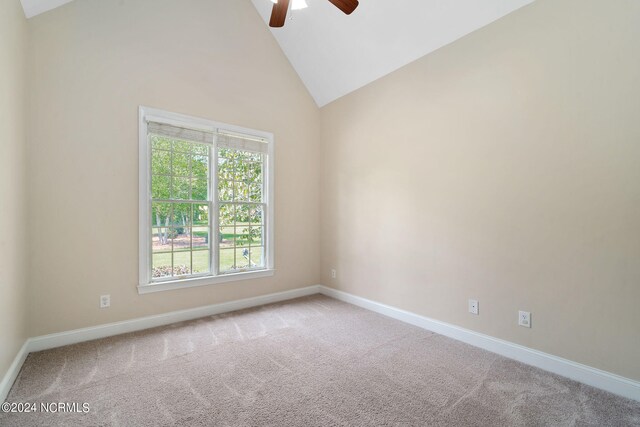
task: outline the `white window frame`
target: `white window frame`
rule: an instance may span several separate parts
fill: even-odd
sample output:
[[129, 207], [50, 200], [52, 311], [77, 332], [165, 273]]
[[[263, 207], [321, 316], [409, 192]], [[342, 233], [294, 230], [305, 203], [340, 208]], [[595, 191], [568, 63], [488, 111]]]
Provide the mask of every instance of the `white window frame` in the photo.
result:
[[[273, 276], [274, 271], [274, 137], [272, 133], [242, 127], [143, 106], [139, 106], [139, 275], [138, 292], [142, 294], [168, 290], [179, 289]], [[264, 234], [265, 244], [264, 269], [218, 274], [219, 243], [215, 237], [219, 233], [218, 219], [218, 164], [211, 159], [217, 159], [217, 147], [215, 141], [210, 153], [209, 181], [210, 189], [210, 247], [212, 264], [208, 275], [156, 282], [151, 282], [151, 251], [151, 147], [148, 136], [148, 121], [154, 121], [180, 127], [208, 131], [216, 134], [225, 132], [264, 139], [268, 144], [267, 160], [264, 165], [263, 173], [266, 208], [264, 223], [266, 227]]]

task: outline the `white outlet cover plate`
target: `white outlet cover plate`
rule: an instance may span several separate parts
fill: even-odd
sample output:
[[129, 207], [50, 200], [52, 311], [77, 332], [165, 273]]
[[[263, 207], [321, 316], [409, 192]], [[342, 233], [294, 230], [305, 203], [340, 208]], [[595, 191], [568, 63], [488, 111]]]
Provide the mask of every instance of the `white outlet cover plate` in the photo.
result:
[[110, 295], [102, 295], [100, 298], [100, 308], [106, 308], [110, 307]]
[[529, 312], [523, 311], [519, 311], [519, 315], [518, 322], [519, 326], [522, 326], [527, 328], [531, 328], [531, 313]]
[[479, 302], [476, 300], [469, 299], [468, 304], [469, 302], [469, 308], [468, 306], [469, 313], [471, 313], [477, 315], [479, 314]]

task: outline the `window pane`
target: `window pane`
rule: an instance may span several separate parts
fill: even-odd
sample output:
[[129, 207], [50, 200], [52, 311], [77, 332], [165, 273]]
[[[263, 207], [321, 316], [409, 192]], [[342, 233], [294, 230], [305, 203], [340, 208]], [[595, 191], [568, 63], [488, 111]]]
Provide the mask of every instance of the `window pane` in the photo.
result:
[[151, 141], [151, 145], [153, 149], [171, 150], [171, 142], [168, 138], [154, 135], [153, 135], [151, 136], [150, 137]]
[[173, 199], [180, 200], [188, 200], [190, 197], [190, 178], [186, 177], [173, 177], [172, 196]]
[[234, 197], [234, 186], [233, 181], [224, 180], [220, 179], [218, 182], [218, 197], [220, 201], [233, 201]]
[[[233, 180], [236, 181], [242, 181], [246, 179], [245, 175], [246, 167], [246, 163], [243, 162], [241, 157], [236, 156], [234, 164], [234, 169]], [[239, 152], [235, 152], [236, 154]]]
[[221, 204], [219, 210], [219, 222], [220, 226], [227, 226], [234, 225], [235, 217], [235, 206], [230, 204]]
[[249, 197], [249, 201], [254, 202], [262, 202], [263, 184], [260, 182], [250, 182], [249, 185], [248, 191]]
[[221, 148], [218, 152], [218, 157], [222, 159], [224, 159], [228, 158], [231, 154], [232, 150], [225, 148]]
[[172, 249], [172, 244], [171, 240], [169, 236], [169, 227], [152, 227], [152, 252], [170, 252]]
[[186, 141], [174, 140], [173, 143], [173, 150], [176, 152], [191, 152], [192, 147], [193, 143]]
[[191, 155], [187, 153], [175, 152], [174, 151], [172, 159], [172, 176], [190, 177], [191, 173], [190, 165]]
[[243, 224], [247, 224], [249, 223], [250, 215], [250, 207], [247, 205], [236, 205], [236, 210], [235, 214], [236, 222], [239, 223]]
[[170, 232], [173, 244], [173, 252], [182, 251], [187, 251], [191, 249], [191, 232], [189, 228], [185, 227], [176, 227], [170, 229]]
[[192, 157], [192, 161], [191, 165], [192, 169], [191, 173], [193, 177], [204, 178], [206, 179], [208, 176], [208, 169], [209, 171], [208, 164], [209, 160], [208, 153], [202, 155], [195, 155]]
[[161, 254], [152, 254], [152, 278], [157, 279], [157, 278], [170, 277], [171, 275], [171, 253], [165, 253]]
[[225, 272], [233, 270], [235, 265], [234, 255], [235, 253], [235, 249], [221, 249], [219, 259], [219, 268], [220, 272]]
[[192, 211], [192, 204], [188, 203], [173, 203], [172, 206], [173, 212], [171, 219], [171, 224], [175, 227], [191, 227]]
[[245, 181], [249, 179], [248, 172], [248, 164], [242, 159], [244, 158], [239, 152], [239, 156], [236, 161], [234, 171], [234, 180], [240, 182]]
[[199, 144], [194, 143], [192, 147], [192, 151], [194, 155], [205, 156], [208, 160], [210, 146], [209, 145]]
[[192, 224], [195, 226], [209, 226], [209, 206], [206, 204], [193, 204], [192, 211]]
[[172, 203], [152, 203], [152, 218], [151, 216], [152, 226], [158, 227], [167, 226], [170, 224], [172, 211]]
[[258, 227], [252, 226], [249, 230], [249, 242], [251, 246], [257, 246], [262, 245], [262, 238], [263, 240], [262, 233], [263, 227]]
[[194, 227], [191, 238], [192, 240], [192, 248], [195, 250], [209, 248], [209, 231], [208, 227]]
[[250, 255], [251, 267], [263, 267], [264, 265], [263, 255], [264, 251], [263, 247], [251, 247], [249, 250]]
[[249, 244], [249, 227], [244, 225], [242, 226], [238, 226], [236, 229], [236, 246], [248, 246]]
[[210, 250], [200, 250], [192, 252], [193, 268], [193, 274], [207, 273], [211, 271], [209, 263], [210, 263]]
[[220, 248], [227, 248], [235, 246], [235, 227], [221, 227], [220, 229], [219, 242]]
[[157, 176], [155, 174], [152, 178], [152, 199], [162, 199], [167, 200], [171, 198], [171, 193], [170, 188], [171, 178], [168, 176]]
[[191, 200], [208, 200], [208, 182], [206, 178], [194, 178], [192, 181], [192, 191]]
[[253, 206], [249, 211], [249, 222], [253, 225], [262, 225], [263, 223], [263, 210], [262, 206]]
[[239, 181], [234, 182], [234, 191], [235, 201], [245, 202], [250, 200], [249, 195], [250, 197], [249, 191], [250, 185], [245, 182]]
[[[220, 180], [224, 180], [233, 181], [233, 162], [230, 160], [223, 157], [218, 157], [218, 175]], [[220, 150], [221, 152], [224, 150]]]
[[262, 160], [254, 161], [248, 163], [247, 174], [247, 178], [251, 181], [258, 182], [262, 182]]
[[249, 160], [253, 162], [259, 163], [263, 162], [264, 159], [264, 155], [260, 153], [248, 153], [248, 160]]
[[182, 276], [191, 274], [191, 251], [185, 251], [183, 252], [174, 252], [173, 257], [173, 268], [174, 276]]
[[171, 175], [171, 151], [154, 150], [152, 152], [152, 164], [151, 173], [154, 175]]
[[236, 268], [239, 269], [248, 268], [249, 266], [249, 248], [237, 248], [236, 251]]

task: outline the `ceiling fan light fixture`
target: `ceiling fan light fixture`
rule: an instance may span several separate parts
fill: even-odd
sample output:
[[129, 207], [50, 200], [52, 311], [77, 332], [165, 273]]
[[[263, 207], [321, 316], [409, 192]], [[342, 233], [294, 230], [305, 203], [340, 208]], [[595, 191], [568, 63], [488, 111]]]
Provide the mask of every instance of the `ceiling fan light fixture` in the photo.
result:
[[308, 6], [306, 2], [306, 0], [293, 0], [292, 3], [291, 10], [298, 10], [307, 8]]
[[[291, 10], [298, 10], [303, 9], [308, 7], [308, 5], [305, 0], [292, 0]], [[277, 4], [279, 0], [271, 0], [272, 3]]]
[[[269, 26], [273, 28], [279, 28], [284, 26], [289, 8], [291, 4], [291, 10], [300, 10], [308, 7], [306, 0], [270, 0], [274, 4], [269, 22]], [[327, 0], [347, 15], [350, 15], [359, 5], [359, 0]]]

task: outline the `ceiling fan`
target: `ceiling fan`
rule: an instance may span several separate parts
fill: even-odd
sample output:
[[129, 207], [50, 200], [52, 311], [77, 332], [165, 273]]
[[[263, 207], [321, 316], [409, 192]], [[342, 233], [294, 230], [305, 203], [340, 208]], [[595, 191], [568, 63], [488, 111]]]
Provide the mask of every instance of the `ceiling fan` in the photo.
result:
[[[289, 6], [290, 0], [270, 0], [274, 3], [270, 20], [269, 25], [276, 28], [284, 26]], [[359, 5], [359, 0], [327, 0], [329, 1], [343, 12], [348, 15], [352, 13]], [[291, 9], [294, 10], [301, 9], [307, 7], [305, 0], [292, 0], [293, 3]]]

